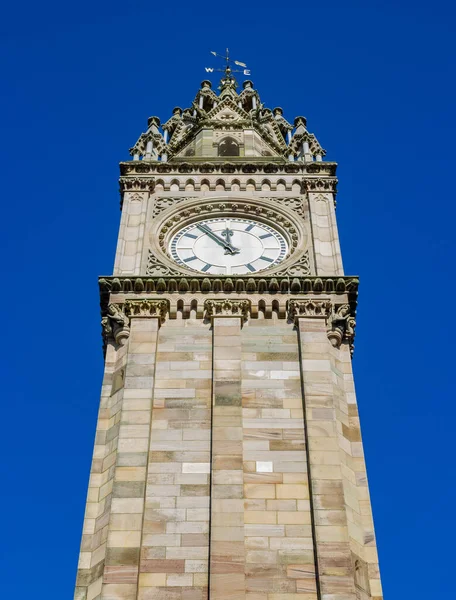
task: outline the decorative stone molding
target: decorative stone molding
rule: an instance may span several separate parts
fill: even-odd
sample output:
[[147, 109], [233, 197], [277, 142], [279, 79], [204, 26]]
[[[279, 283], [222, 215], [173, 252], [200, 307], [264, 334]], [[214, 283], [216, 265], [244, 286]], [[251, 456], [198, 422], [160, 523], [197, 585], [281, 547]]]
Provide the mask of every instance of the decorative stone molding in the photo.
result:
[[153, 192], [155, 187], [155, 178], [120, 177], [119, 182], [121, 192], [128, 191], [139, 191], [143, 190]]
[[304, 189], [308, 192], [312, 192], [327, 191], [335, 193], [337, 192], [337, 186], [338, 180], [334, 177], [329, 178], [327, 177], [323, 178], [317, 177], [319, 178], [304, 178]]
[[196, 197], [188, 197], [184, 196], [182, 197], [159, 197], [155, 198], [154, 203], [152, 215], [153, 219], [166, 209], [177, 204], [182, 202], [186, 200], [192, 200]]
[[284, 198], [272, 196], [265, 196], [260, 198], [264, 200], [269, 201], [280, 204], [289, 209], [294, 213], [299, 215], [303, 218], [305, 218], [304, 208], [303, 201], [302, 197], [288, 197]]
[[205, 202], [194, 203], [171, 215], [160, 227], [158, 234], [158, 239], [161, 250], [166, 253], [167, 249], [167, 234], [180, 222], [196, 217], [204, 217], [209, 214], [214, 213], [233, 213], [264, 217], [281, 227], [288, 239], [290, 255], [296, 251], [299, 242], [298, 233], [292, 222], [279, 210], [274, 210], [269, 206], [262, 205], [241, 198], [235, 202], [216, 199]]
[[182, 276], [182, 270], [174, 269], [166, 265], [149, 249], [146, 270], [146, 275], [157, 276]]
[[258, 275], [250, 277], [236, 276], [229, 277], [219, 276], [206, 277], [195, 272], [195, 276], [184, 276], [177, 278], [168, 276], [158, 277], [100, 277], [99, 282], [100, 292], [105, 311], [110, 293], [182, 293], [212, 293], [285, 294], [309, 294], [330, 293], [339, 294], [348, 293], [352, 296], [352, 300], [355, 304], [359, 281], [357, 277], [341, 277], [337, 278], [325, 277], [312, 277], [298, 278], [280, 277], [275, 275], [265, 276]]
[[280, 270], [275, 273], [275, 275], [281, 277], [285, 276], [300, 277], [310, 275], [311, 269], [309, 251], [307, 250], [297, 261], [284, 270]]
[[105, 313], [101, 321], [105, 346], [110, 339], [123, 346], [130, 335], [130, 319], [138, 317], [148, 318], [155, 317], [159, 318], [161, 324], [164, 322], [169, 311], [169, 302], [164, 299], [151, 299], [131, 300], [127, 299], [123, 304], [109, 303], [104, 310]]
[[345, 339], [350, 345], [351, 354], [354, 348], [353, 343], [356, 323], [353, 308], [348, 303], [334, 306], [329, 299], [323, 299], [319, 300], [311, 299], [290, 299], [288, 302], [288, 320], [296, 324], [298, 317], [315, 318], [324, 318], [327, 324], [327, 332], [328, 338], [332, 346], [338, 348]]
[[101, 322], [103, 331], [103, 335], [105, 343], [110, 339], [114, 339], [117, 344], [124, 345], [130, 334], [129, 321], [128, 317], [119, 305], [109, 303], [106, 309], [106, 313], [103, 317]]
[[341, 343], [345, 340], [349, 342], [352, 353], [353, 351], [353, 343], [355, 332], [356, 321], [349, 304], [343, 304], [336, 309], [332, 308], [328, 321], [328, 337], [333, 347], [340, 347]]
[[124, 310], [126, 314], [128, 314], [130, 318], [135, 318], [139, 317], [144, 318], [156, 317], [160, 319], [160, 324], [164, 322], [169, 311], [169, 302], [164, 299], [142, 299], [140, 300], [126, 300], [124, 304]]
[[[161, 173], [179, 176], [183, 172], [196, 174], [206, 172], [207, 166], [207, 157], [196, 158], [191, 156], [191, 163], [188, 157], [174, 157], [172, 162], [164, 163], [153, 161], [126, 162], [120, 163], [121, 175], [126, 176], [137, 174]], [[306, 163], [297, 161], [292, 163], [278, 157], [273, 163], [270, 156], [268, 161], [262, 159], [255, 163], [249, 162], [249, 170], [258, 174], [271, 174], [283, 172], [285, 174], [298, 173], [328, 177], [334, 177], [337, 169], [337, 163], [329, 162], [315, 163], [317, 162]], [[229, 161], [211, 162], [212, 173], [237, 173], [242, 174], [245, 163], [241, 160], [232, 159]], [[185, 165], [184, 171], [180, 171], [181, 165]]]
[[226, 299], [209, 299], [204, 301], [204, 313], [206, 319], [211, 319], [216, 316], [226, 316], [230, 317], [232, 316], [241, 317], [243, 322], [247, 321], [251, 307], [251, 302], [248, 300], [239, 299], [233, 300], [225, 298]]
[[310, 318], [314, 317], [327, 319], [331, 313], [332, 305], [329, 299], [323, 299], [319, 300], [311, 299], [290, 299], [288, 303], [288, 321], [296, 323], [299, 317], [303, 317]]

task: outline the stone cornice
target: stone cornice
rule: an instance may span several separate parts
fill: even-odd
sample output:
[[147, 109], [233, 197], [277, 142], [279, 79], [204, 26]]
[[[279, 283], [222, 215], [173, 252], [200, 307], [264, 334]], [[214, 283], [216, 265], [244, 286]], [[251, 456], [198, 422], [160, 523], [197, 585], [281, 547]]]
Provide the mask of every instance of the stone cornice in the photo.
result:
[[[307, 277], [303, 278], [273, 277], [238, 277], [197, 276], [193, 277], [100, 277], [99, 282], [104, 344], [110, 339], [121, 345], [129, 338], [131, 318], [159, 318], [161, 324], [166, 317], [175, 318], [179, 304], [186, 306], [183, 313], [189, 315], [189, 307], [194, 306], [197, 318], [236, 315], [244, 318], [257, 318], [260, 311], [266, 315], [275, 311], [280, 318], [287, 318], [292, 322], [301, 317], [324, 318], [327, 324], [328, 338], [333, 346], [338, 347], [346, 340], [353, 347], [358, 288], [358, 277]], [[148, 295], [159, 296], [152, 299]]]
[[193, 159], [187, 158], [180, 161], [175, 159], [166, 163], [154, 161], [133, 161], [120, 163], [121, 179], [126, 181], [126, 178], [155, 174], [157, 176], [179, 176], [183, 174], [224, 174], [231, 173], [240, 175], [257, 173], [266, 175], [277, 174], [304, 174], [334, 177], [336, 173], [337, 163], [331, 162], [314, 162], [310, 163], [300, 162], [288, 162], [282, 159], [274, 161], [271, 156], [267, 160], [242, 157], [241, 161], [233, 157], [228, 161], [220, 161], [215, 158]]
[[262, 277], [261, 274], [249, 276], [207, 276], [195, 274], [194, 276], [128, 277], [120, 277], [112, 276], [99, 278], [99, 284], [102, 306], [106, 307], [110, 293], [154, 293], [199, 294], [227, 293], [266, 294], [297, 294], [301, 295], [326, 293], [337, 294], [349, 294], [352, 302], [356, 302], [359, 281], [358, 277], [297, 277], [293, 278], [270, 275]]

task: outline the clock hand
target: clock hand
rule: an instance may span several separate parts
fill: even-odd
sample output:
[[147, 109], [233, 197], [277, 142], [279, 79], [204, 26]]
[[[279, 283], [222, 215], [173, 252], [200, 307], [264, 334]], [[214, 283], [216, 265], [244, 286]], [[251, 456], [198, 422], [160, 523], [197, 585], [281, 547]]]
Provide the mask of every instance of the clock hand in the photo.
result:
[[199, 224], [197, 227], [205, 233], [225, 249], [226, 253], [235, 254], [239, 254], [240, 250], [236, 248], [222, 238], [220, 237], [207, 226], [205, 225]]

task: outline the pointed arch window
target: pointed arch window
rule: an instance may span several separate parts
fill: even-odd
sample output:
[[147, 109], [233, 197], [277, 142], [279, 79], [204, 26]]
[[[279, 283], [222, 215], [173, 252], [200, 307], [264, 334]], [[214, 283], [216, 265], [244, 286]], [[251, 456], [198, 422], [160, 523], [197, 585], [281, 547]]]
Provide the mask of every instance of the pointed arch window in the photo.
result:
[[220, 141], [218, 148], [218, 156], [239, 156], [240, 152], [239, 151], [239, 145], [235, 139], [231, 137], [227, 137]]

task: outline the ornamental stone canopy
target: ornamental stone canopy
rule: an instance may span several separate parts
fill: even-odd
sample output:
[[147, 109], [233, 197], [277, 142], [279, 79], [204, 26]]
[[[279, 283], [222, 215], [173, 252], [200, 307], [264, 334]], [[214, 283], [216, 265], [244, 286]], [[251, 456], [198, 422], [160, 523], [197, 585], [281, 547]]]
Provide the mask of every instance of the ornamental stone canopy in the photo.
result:
[[171, 117], [161, 126], [159, 117], [149, 117], [147, 131], [141, 134], [137, 142], [129, 151], [135, 160], [168, 162], [175, 159], [192, 161], [200, 158], [242, 160], [247, 158], [256, 159], [260, 158], [267, 162], [279, 159], [304, 162], [321, 161], [326, 153], [314, 135], [308, 132], [305, 117], [296, 117], [292, 126], [284, 117], [282, 109], [278, 106], [272, 110], [264, 106], [251, 81], [244, 81], [242, 91], [238, 91], [236, 81], [231, 77], [226, 77], [221, 80], [219, 95], [213, 91], [211, 82], [206, 80], [202, 82], [201, 87], [190, 107], [183, 110], [179, 107], [175, 108]]

